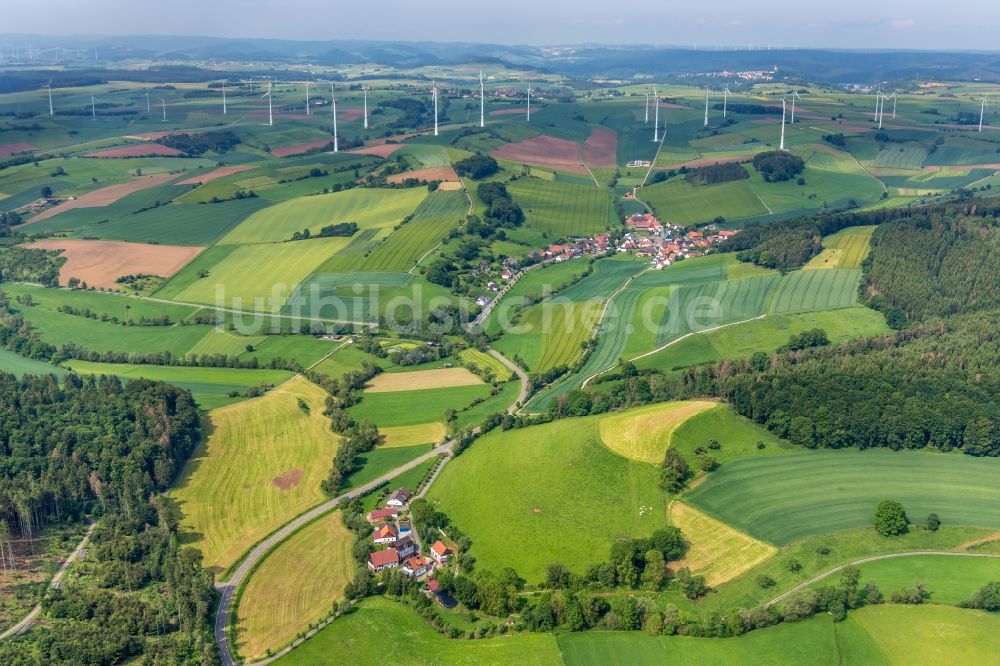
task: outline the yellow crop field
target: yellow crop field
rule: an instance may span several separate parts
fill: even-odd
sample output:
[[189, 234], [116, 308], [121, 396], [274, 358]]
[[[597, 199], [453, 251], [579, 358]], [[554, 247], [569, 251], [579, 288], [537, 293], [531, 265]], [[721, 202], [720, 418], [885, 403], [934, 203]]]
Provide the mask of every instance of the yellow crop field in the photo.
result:
[[660, 463], [669, 445], [672, 433], [690, 417], [717, 405], [715, 401], [692, 400], [687, 401], [660, 403], [609, 415], [602, 417], [599, 423], [600, 438], [607, 447], [625, 457], [654, 464]]
[[421, 444], [429, 444], [443, 441], [447, 433], [444, 425], [440, 421], [422, 424], [381, 428], [380, 431], [385, 437], [384, 447], [406, 447]]
[[484, 382], [465, 368], [457, 367], [394, 373], [383, 373], [372, 379], [364, 391], [372, 393], [419, 390], [478, 385]]

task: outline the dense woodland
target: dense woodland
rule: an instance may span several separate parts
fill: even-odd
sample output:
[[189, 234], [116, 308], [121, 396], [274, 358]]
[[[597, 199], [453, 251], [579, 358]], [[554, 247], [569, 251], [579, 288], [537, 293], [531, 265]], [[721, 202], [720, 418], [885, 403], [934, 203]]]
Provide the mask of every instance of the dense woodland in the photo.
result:
[[211, 575], [201, 568], [198, 552], [180, 547], [177, 535], [177, 510], [158, 494], [168, 487], [198, 441], [200, 430], [198, 411], [189, 393], [159, 382], [132, 381], [123, 386], [116, 378], [67, 376], [61, 383], [54, 376], [17, 378], [0, 373], [0, 517], [27, 538], [50, 522], [78, 521], [89, 515], [100, 519], [90, 546], [91, 557], [77, 567], [77, 574], [44, 602], [44, 625], [0, 646], [0, 664], [113, 664], [137, 657], [140, 663], [216, 663], [209, 622], [213, 597]]

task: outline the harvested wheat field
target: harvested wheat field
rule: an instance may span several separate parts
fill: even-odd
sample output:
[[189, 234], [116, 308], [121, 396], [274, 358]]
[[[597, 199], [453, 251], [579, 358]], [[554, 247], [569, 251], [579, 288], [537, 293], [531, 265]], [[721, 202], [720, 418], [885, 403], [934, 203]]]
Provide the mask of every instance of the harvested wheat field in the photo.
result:
[[587, 175], [589, 172], [580, 160], [581, 146], [575, 142], [548, 136], [542, 135], [514, 143], [508, 144], [494, 150], [490, 153], [493, 157], [519, 163], [554, 168], [559, 170]]
[[384, 427], [379, 430], [385, 437], [384, 447], [404, 447], [441, 442], [445, 439], [447, 432], [444, 425], [438, 422], [427, 423], [407, 426]]
[[408, 179], [416, 179], [420, 181], [458, 182], [459, 178], [453, 168], [449, 166], [444, 167], [430, 167], [393, 175], [387, 178], [387, 182], [391, 184], [401, 183]]
[[679, 501], [674, 501], [668, 507], [669, 524], [680, 528], [688, 543], [688, 549], [683, 560], [671, 563], [671, 568], [675, 570], [686, 567], [698, 574], [705, 576], [707, 584], [713, 587], [733, 579], [761, 564], [777, 553], [777, 548], [757, 540]]
[[12, 143], [0, 144], [0, 157], [6, 157], [18, 153], [29, 152], [37, 150], [37, 148], [34, 144], [19, 142], [21, 143]]
[[692, 400], [688, 401], [661, 403], [609, 415], [602, 417], [599, 423], [600, 438], [608, 448], [627, 458], [653, 464], [657, 464], [661, 462], [668, 447], [672, 433], [689, 418], [717, 405], [715, 401]]
[[615, 168], [617, 164], [617, 133], [611, 130], [594, 128], [584, 144], [582, 156], [584, 163], [592, 168]]
[[385, 373], [376, 376], [367, 386], [365, 391], [370, 393], [421, 390], [463, 386], [478, 385], [484, 383], [478, 377], [466, 369], [458, 367], [407, 372]]
[[195, 185], [202, 184], [231, 175], [245, 171], [254, 169], [255, 165], [233, 165], [221, 167], [203, 174], [197, 175], [177, 183], [179, 185]]
[[369, 155], [378, 157], [387, 158], [402, 147], [402, 144], [394, 144], [385, 143], [381, 144], [369, 146], [348, 151], [353, 154]]
[[86, 156], [96, 158], [119, 158], [152, 156], [175, 156], [182, 155], [183, 151], [156, 143], [145, 143], [143, 144], [136, 144], [119, 148], [90, 153]]
[[94, 287], [115, 288], [119, 286], [116, 282], [117, 278], [126, 275], [146, 274], [170, 277], [197, 256], [205, 248], [182, 246], [158, 245], [112, 241], [60, 239], [52, 238], [39, 241], [29, 246], [37, 249], [62, 250], [67, 260], [60, 269], [60, 282], [65, 285], [72, 276]]
[[333, 138], [332, 138], [283, 147], [271, 149], [272, 155], [281, 158], [306, 153], [315, 150], [322, 149], [333, 143]]
[[30, 224], [48, 219], [66, 211], [79, 208], [87, 208], [107, 206], [132, 193], [168, 182], [176, 176], [169, 174], [157, 174], [146, 176], [139, 176], [127, 182], [108, 186], [81, 195], [71, 200], [67, 200], [51, 208], [42, 211], [25, 223]]

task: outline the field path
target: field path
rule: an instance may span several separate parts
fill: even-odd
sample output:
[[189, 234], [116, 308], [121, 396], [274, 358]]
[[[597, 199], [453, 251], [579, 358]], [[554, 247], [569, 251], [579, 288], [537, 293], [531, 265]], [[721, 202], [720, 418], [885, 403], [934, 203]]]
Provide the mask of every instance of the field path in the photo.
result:
[[905, 552], [885, 554], [858, 559], [838, 566], [828, 570], [801, 583], [762, 605], [765, 607], [769, 607], [787, 598], [793, 594], [846, 568], [876, 561], [905, 557], [922, 556], [943, 556], [989, 558], [996, 559], [1000, 558], [1000, 554], [945, 551], [909, 551]]
[[502, 363], [509, 369], [516, 374], [521, 384], [521, 387], [517, 401], [507, 409], [507, 413], [512, 415], [518, 410], [519, 406], [524, 404], [528, 396], [529, 381], [527, 375], [522, 368], [511, 361], [494, 349], [488, 347], [487, 352]]
[[[63, 576], [74, 561], [79, 558], [87, 544], [97, 524], [92, 522], [84, 536], [76, 548], [63, 563], [49, 583], [47, 591], [60, 587]], [[0, 640], [23, 633], [32, 627], [42, 608], [40, 603], [35, 605], [27, 615], [19, 622], [0, 634]]]

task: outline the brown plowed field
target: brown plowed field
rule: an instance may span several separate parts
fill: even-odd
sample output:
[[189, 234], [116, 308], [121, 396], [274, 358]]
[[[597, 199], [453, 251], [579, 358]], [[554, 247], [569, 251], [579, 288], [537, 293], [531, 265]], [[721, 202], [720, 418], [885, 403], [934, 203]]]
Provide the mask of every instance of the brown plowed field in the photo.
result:
[[394, 144], [382, 143], [384, 144], [374, 145], [356, 149], [349, 151], [350, 153], [355, 154], [369, 155], [378, 157], [387, 158], [402, 147], [402, 144]]
[[28, 246], [37, 249], [62, 250], [67, 260], [60, 270], [60, 282], [65, 284], [71, 276], [86, 281], [89, 286], [115, 288], [119, 286], [115, 281], [120, 276], [143, 273], [168, 277], [174, 274], [201, 252], [205, 248], [199, 247], [156, 245], [110, 241], [98, 241], [50, 238], [39, 241]]
[[0, 144], [0, 157], [6, 157], [18, 153], [28, 152], [37, 150], [37, 147], [32, 144], [20, 142], [22, 143], [14, 143]]
[[617, 136], [614, 131], [594, 128], [588, 138], [583, 149], [583, 160], [586, 165], [592, 168], [615, 168], [617, 164]]
[[543, 135], [514, 143], [501, 146], [490, 153], [493, 157], [518, 163], [551, 168], [586, 175], [590, 174], [580, 160], [580, 145], [574, 142]]
[[393, 184], [400, 183], [408, 179], [413, 178], [422, 181], [431, 181], [454, 182], [460, 180], [452, 167], [430, 167], [426, 168], [393, 175], [387, 178], [387, 182]]
[[179, 182], [178, 185], [204, 184], [213, 180], [256, 168], [252, 165], [234, 165], [230, 166], [220, 167], [212, 171], [203, 174], [197, 175]]
[[302, 154], [315, 149], [323, 148], [334, 141], [331, 136], [329, 139], [320, 140], [306, 143], [278, 148], [273, 148], [270, 152], [276, 157], [282, 158], [288, 156]]

